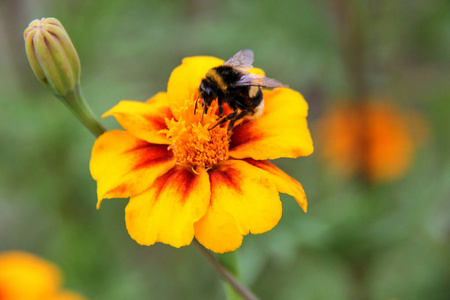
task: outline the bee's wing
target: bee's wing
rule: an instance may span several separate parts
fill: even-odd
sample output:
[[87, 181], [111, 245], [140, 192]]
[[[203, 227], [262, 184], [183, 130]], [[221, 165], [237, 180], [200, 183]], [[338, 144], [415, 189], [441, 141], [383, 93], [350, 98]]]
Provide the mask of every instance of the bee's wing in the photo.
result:
[[252, 64], [254, 60], [254, 54], [252, 50], [246, 49], [247, 50], [242, 50], [238, 52], [229, 59], [223, 65], [232, 67], [240, 69], [245, 71], [253, 68]]
[[240, 80], [235, 83], [234, 86], [256, 86], [272, 88], [283, 87], [287, 87], [287, 86], [276, 80], [271, 78], [265, 77], [266, 76], [250, 73], [248, 74], [244, 74], [240, 79]]

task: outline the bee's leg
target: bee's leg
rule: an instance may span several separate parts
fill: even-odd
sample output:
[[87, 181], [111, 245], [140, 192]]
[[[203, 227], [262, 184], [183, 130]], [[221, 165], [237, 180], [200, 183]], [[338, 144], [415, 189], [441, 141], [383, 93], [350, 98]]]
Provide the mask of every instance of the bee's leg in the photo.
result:
[[218, 98], [218, 105], [219, 107], [218, 112], [218, 116], [221, 118], [223, 115], [223, 111], [222, 100], [219, 96]]
[[207, 103], [203, 103], [203, 111], [201, 120], [203, 123], [203, 117], [206, 112], [207, 112], [208, 108], [209, 107], [205, 104]]
[[235, 122], [239, 120], [248, 114], [248, 111], [244, 110], [242, 111], [236, 116], [234, 117], [236, 118], [231, 119], [230, 123], [228, 125], [227, 132], [229, 132], [233, 129]]
[[208, 130], [211, 130], [217, 126], [222, 124], [228, 121], [233, 119], [237, 116], [238, 112], [238, 110], [235, 104], [234, 103], [230, 103], [230, 106], [233, 110], [233, 112], [226, 116], [225, 116], [221, 119], [211, 128]]
[[196, 110], [198, 105], [198, 101], [199, 97], [197, 97], [195, 101], [194, 110], [194, 116], [196, 114]]
[[230, 115], [225, 116], [221, 119], [211, 128], [208, 130], [211, 130], [217, 126], [222, 124], [228, 121], [229, 120], [231, 120], [236, 117], [238, 111], [237, 110], [235, 111], [234, 112], [229, 114]]

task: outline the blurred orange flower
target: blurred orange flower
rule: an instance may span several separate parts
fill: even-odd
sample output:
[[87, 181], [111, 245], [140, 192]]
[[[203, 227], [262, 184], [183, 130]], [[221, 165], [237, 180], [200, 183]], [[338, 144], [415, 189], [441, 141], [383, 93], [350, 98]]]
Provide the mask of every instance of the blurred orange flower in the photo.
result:
[[167, 92], [159, 93], [145, 103], [129, 101], [122, 101], [103, 115], [115, 117], [125, 130], [116, 130], [107, 132], [98, 138], [93, 147], [90, 168], [92, 176], [97, 182], [98, 208], [103, 198], [131, 198], [125, 210], [127, 231], [139, 244], [148, 245], [160, 242], [179, 247], [190, 244], [194, 237], [207, 248], [218, 253], [233, 251], [241, 245], [243, 236], [249, 233], [257, 234], [271, 230], [278, 222], [281, 216], [281, 204], [278, 192], [291, 194], [306, 212], [307, 204], [302, 185], [266, 160], [287, 157], [293, 158], [312, 154], [313, 146], [306, 119], [308, 107], [302, 96], [296, 91], [286, 88], [264, 91], [265, 106], [263, 115], [257, 119], [236, 125], [229, 136], [226, 126], [218, 126], [211, 130], [218, 120], [216, 102], [202, 118], [201, 108], [194, 115], [194, 109], [200, 83], [209, 69], [222, 64], [222, 60], [212, 57], [191, 57], [183, 60], [182, 64], [173, 71], [169, 79]]
[[336, 107], [323, 115], [317, 125], [319, 143], [322, 149], [321, 153], [325, 160], [330, 163], [339, 171], [349, 176], [361, 174], [370, 182], [377, 182], [394, 180], [404, 175], [411, 163], [414, 151], [417, 145], [417, 141], [424, 138], [426, 127], [424, 123], [417, 114], [413, 117], [391, 104], [383, 102], [368, 101], [355, 105], [348, 104]]
[[61, 275], [59, 269], [53, 264], [31, 254], [19, 251], [9, 251], [0, 253], [0, 300], [84, 300], [85, 298], [75, 293], [69, 291], [61, 290]]

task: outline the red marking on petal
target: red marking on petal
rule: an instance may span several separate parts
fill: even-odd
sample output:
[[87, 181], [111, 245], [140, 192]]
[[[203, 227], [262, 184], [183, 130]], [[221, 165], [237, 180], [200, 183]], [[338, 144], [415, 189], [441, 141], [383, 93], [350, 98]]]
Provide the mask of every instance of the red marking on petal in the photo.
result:
[[230, 151], [237, 147], [250, 143], [260, 140], [264, 138], [264, 134], [261, 132], [255, 130], [251, 125], [251, 121], [247, 121], [239, 125], [234, 128], [233, 129], [230, 141], [230, 145], [229, 147]]
[[182, 187], [184, 186], [182, 201], [184, 203], [187, 198], [187, 194], [188, 196], [194, 188], [195, 184], [195, 177], [198, 176], [191, 171], [192, 170], [187, 169], [183, 169], [180, 178], [184, 182], [180, 182], [180, 186]]
[[182, 167], [174, 167], [155, 181], [154, 187], [156, 187], [155, 197], [157, 200], [162, 190], [168, 188], [176, 191], [175, 193], [178, 195], [181, 203], [184, 203], [188, 196], [192, 191], [194, 189], [197, 175], [195, 174], [189, 169]]
[[169, 107], [165, 107], [161, 109], [160, 115], [146, 115], [145, 118], [148, 122], [152, 124], [152, 130], [158, 131], [161, 130], [167, 129], [166, 123], [165, 122], [165, 118], [172, 119], [173, 115]]
[[[225, 185], [229, 188], [239, 192], [242, 192], [240, 184], [240, 181], [241, 173], [237, 170], [233, 168], [228, 168], [224, 170], [217, 169], [213, 169], [210, 173], [211, 184], [216, 184]], [[212, 189], [213, 192], [216, 189]]]
[[250, 164], [257, 167], [260, 167], [261, 161], [258, 161], [251, 158], [246, 158], [245, 161]]
[[143, 141], [143, 142], [133, 148], [126, 151], [127, 152], [133, 152], [135, 156], [136, 162], [132, 170], [130, 171], [135, 171], [144, 168], [148, 168], [153, 165], [160, 164], [173, 159], [173, 153], [167, 149], [168, 145], [153, 144], [147, 143]]
[[121, 184], [112, 189], [108, 190], [105, 194], [106, 195], [112, 194], [115, 195], [124, 194], [127, 190], [129, 188], [127, 184]]
[[255, 181], [259, 184], [259, 185], [264, 187], [266, 189], [270, 189], [272, 186], [272, 182], [269, 182], [266, 178], [262, 178], [258, 180]]

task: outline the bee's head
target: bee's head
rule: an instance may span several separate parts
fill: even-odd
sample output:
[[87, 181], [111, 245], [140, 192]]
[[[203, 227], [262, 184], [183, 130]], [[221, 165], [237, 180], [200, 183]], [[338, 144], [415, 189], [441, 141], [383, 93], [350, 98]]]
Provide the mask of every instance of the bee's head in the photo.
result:
[[202, 98], [204, 105], [205, 103], [208, 107], [210, 105], [213, 100], [217, 98], [217, 89], [214, 84], [210, 79], [206, 78], [202, 80], [202, 81], [199, 88], [199, 98]]

